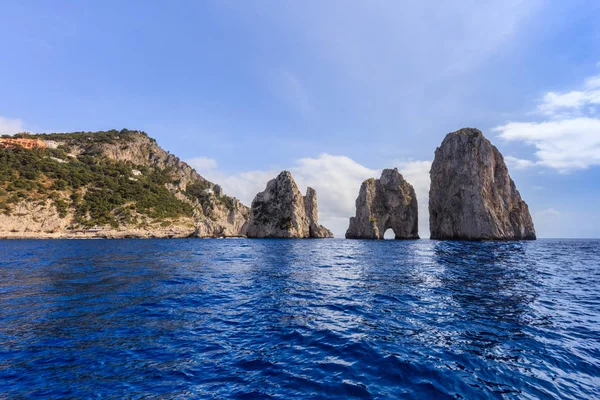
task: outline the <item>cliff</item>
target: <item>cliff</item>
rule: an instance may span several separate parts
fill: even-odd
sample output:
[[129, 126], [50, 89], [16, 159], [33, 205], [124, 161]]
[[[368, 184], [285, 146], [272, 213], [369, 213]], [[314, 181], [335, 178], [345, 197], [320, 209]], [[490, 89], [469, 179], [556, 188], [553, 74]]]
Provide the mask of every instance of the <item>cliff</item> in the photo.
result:
[[449, 133], [435, 153], [435, 157], [430, 171], [431, 183], [429, 201], [431, 239], [484, 240], [516, 240], [536, 238], [533, 222], [526, 203], [522, 199], [513, 181], [510, 177], [502, 155], [483, 135], [478, 129], [465, 128], [458, 131]]
[[236, 199], [223, 194], [219, 187], [204, 178], [187, 164], [158, 146], [156, 141], [142, 132], [125, 130], [118, 131], [27, 135], [27, 139], [40, 141], [44, 145], [26, 148], [17, 142], [0, 148], [0, 237], [216, 237], [244, 235], [249, 209]]
[[369, 179], [362, 183], [356, 203], [356, 215], [350, 218], [350, 224], [345, 237], [351, 239], [384, 239], [384, 235], [387, 229], [393, 229], [396, 239], [418, 239], [418, 208], [416, 196], [414, 189], [396, 169], [384, 169], [380, 179]]
[[326, 228], [318, 224], [318, 215], [316, 193], [314, 189], [308, 187], [306, 196], [302, 196], [290, 172], [284, 170], [275, 178], [268, 182], [265, 190], [257, 194], [252, 203], [247, 232], [247, 237], [260, 238], [320, 238], [333, 237], [332, 233]]

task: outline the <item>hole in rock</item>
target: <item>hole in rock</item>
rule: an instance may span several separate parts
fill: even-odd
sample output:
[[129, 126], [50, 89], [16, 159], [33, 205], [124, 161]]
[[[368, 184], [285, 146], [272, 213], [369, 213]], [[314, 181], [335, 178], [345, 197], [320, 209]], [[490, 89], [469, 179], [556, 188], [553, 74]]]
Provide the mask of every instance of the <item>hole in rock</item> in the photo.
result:
[[385, 232], [384, 235], [384, 239], [388, 240], [392, 240], [395, 239], [395, 234], [392, 228], [388, 228]]

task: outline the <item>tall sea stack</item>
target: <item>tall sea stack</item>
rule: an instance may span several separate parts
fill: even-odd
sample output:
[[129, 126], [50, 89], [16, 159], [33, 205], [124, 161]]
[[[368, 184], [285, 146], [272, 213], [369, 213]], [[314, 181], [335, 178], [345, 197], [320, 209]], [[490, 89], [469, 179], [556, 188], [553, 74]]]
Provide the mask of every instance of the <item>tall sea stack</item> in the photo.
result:
[[318, 216], [316, 191], [308, 187], [306, 196], [302, 196], [290, 172], [284, 170], [275, 178], [269, 181], [265, 190], [257, 194], [252, 203], [247, 232], [247, 237], [252, 238], [326, 238], [333, 237], [333, 233], [318, 223]]
[[471, 128], [463, 128], [446, 136], [440, 147], [436, 149], [435, 156], [430, 172], [431, 182], [429, 199], [430, 231], [432, 239], [474, 240], [534, 240], [536, 236], [533, 222], [526, 203], [522, 199], [513, 181], [510, 177], [502, 155], [483, 135], [481, 131]]
[[356, 203], [356, 216], [350, 218], [350, 224], [345, 237], [351, 239], [383, 239], [386, 230], [390, 228], [394, 231], [395, 239], [418, 239], [418, 208], [416, 196], [414, 189], [396, 169], [384, 169], [380, 179], [368, 179], [362, 183]]

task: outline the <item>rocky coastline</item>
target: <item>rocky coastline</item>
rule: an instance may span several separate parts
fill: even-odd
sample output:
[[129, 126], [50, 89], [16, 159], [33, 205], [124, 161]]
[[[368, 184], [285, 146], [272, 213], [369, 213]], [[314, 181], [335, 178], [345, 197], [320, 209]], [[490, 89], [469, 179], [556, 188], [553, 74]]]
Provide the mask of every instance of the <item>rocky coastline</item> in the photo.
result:
[[[0, 150], [0, 172], [7, 184], [0, 184], [0, 239], [197, 238], [246, 237], [251, 238], [332, 238], [332, 232], [318, 223], [317, 192], [309, 187], [303, 196], [289, 171], [284, 171], [267, 183], [265, 190], [257, 194], [250, 207], [225, 194], [220, 186], [205, 179], [186, 163], [161, 148], [142, 131], [120, 131], [31, 135], [21, 139], [5, 139]], [[536, 238], [534, 225], [527, 205], [522, 199], [497, 148], [476, 128], [464, 128], [446, 135], [436, 152], [430, 173], [431, 179], [429, 205], [431, 240], [532, 240]], [[372, 178], [362, 182], [356, 202], [356, 214], [350, 219], [345, 238], [350, 239], [383, 239], [385, 231], [392, 228], [395, 239], [418, 239], [418, 205], [414, 187], [395, 169], [384, 169], [379, 179]], [[98, 164], [104, 168], [98, 176]]]

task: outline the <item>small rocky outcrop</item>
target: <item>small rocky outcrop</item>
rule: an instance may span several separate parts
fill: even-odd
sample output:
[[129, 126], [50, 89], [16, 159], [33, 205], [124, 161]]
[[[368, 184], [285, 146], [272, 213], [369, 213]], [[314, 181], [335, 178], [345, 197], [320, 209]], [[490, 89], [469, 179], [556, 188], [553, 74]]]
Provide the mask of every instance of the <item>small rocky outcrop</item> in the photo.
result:
[[308, 219], [309, 225], [309, 238], [329, 238], [333, 237], [333, 233], [328, 229], [323, 226], [318, 224], [318, 216], [317, 195], [315, 189], [308, 187], [307, 192], [303, 199], [305, 208], [305, 213]]
[[345, 237], [351, 239], [383, 239], [386, 230], [390, 228], [394, 231], [395, 239], [418, 239], [418, 208], [416, 196], [414, 189], [396, 169], [384, 169], [380, 179], [372, 178], [363, 182], [356, 203], [356, 216], [350, 218], [350, 224]]
[[440, 147], [436, 149], [435, 156], [430, 172], [431, 182], [429, 199], [430, 229], [432, 239], [479, 240], [519, 240], [536, 238], [533, 222], [526, 203], [522, 199], [513, 181], [510, 177], [502, 155], [483, 135], [481, 131], [471, 128], [463, 128], [446, 136]]
[[302, 196], [290, 172], [284, 170], [276, 178], [269, 181], [265, 190], [257, 194], [252, 203], [246, 235], [251, 238], [326, 238], [333, 237], [332, 233], [326, 228], [318, 224], [318, 215], [316, 193], [314, 189], [308, 188], [306, 196]]

